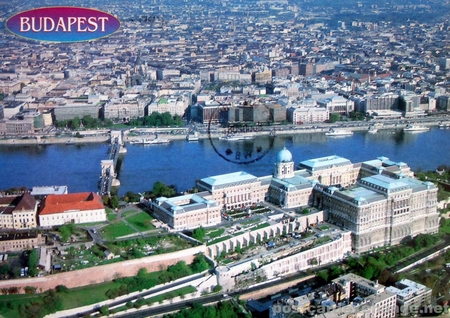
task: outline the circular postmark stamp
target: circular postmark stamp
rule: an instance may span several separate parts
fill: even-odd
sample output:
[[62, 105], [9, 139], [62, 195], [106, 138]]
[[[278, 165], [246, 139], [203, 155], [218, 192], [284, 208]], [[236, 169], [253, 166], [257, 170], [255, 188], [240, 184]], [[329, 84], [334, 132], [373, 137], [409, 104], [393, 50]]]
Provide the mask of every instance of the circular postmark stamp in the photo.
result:
[[219, 131], [215, 126], [225, 121], [221, 120], [231, 108], [221, 106], [210, 113], [210, 117], [207, 128], [208, 138], [213, 149], [221, 158], [229, 162], [240, 164], [250, 164], [258, 161], [268, 154], [273, 147], [274, 143], [275, 129], [271, 126], [273, 123], [270, 107], [264, 104], [253, 106], [244, 106], [250, 109], [244, 109], [254, 116], [251, 117], [261, 119], [257, 121], [246, 121], [232, 122], [228, 121], [225, 128], [223, 128]]

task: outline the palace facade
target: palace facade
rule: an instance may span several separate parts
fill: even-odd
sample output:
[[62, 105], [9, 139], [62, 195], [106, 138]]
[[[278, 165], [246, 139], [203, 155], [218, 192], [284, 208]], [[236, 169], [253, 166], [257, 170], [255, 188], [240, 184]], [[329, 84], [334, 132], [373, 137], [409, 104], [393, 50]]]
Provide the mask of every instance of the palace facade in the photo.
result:
[[297, 171], [290, 151], [285, 148], [278, 153], [272, 176], [257, 177], [243, 171], [204, 178], [197, 182], [197, 188], [202, 192], [203, 203], [192, 201], [194, 197], [158, 198], [153, 205], [161, 218], [176, 230], [220, 223], [219, 212], [240, 208], [247, 208], [255, 204], [267, 202], [277, 205], [287, 211], [310, 206], [323, 210], [324, 220], [348, 230], [352, 232], [352, 250], [358, 253], [382, 246], [399, 244], [403, 240], [408, 239], [422, 233], [437, 233], [440, 219], [437, 209], [437, 188], [432, 182], [423, 182], [415, 178], [409, 166], [403, 162], [394, 162], [385, 157], [381, 157], [359, 163], [353, 163], [349, 160], [335, 155], [312, 159], [300, 162]]

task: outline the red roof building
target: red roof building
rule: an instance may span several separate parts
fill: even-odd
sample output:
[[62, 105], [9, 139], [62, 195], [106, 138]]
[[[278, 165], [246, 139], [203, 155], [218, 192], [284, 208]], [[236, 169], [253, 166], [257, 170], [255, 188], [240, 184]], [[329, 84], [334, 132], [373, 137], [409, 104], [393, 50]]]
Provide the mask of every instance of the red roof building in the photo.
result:
[[49, 195], [42, 201], [38, 216], [39, 218], [39, 225], [42, 227], [50, 227], [60, 225], [67, 223], [84, 223], [101, 222], [106, 221], [106, 213], [102, 198], [101, 196], [93, 192], [81, 192], [83, 193], [78, 193], [58, 195]]

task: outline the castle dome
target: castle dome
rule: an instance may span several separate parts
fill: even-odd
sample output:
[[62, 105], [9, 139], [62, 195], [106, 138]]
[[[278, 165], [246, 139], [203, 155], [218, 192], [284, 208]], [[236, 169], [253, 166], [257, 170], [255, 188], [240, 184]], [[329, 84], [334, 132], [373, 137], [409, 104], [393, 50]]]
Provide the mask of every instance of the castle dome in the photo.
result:
[[277, 161], [278, 163], [285, 162], [292, 162], [292, 156], [291, 152], [284, 147], [278, 154], [277, 157]]

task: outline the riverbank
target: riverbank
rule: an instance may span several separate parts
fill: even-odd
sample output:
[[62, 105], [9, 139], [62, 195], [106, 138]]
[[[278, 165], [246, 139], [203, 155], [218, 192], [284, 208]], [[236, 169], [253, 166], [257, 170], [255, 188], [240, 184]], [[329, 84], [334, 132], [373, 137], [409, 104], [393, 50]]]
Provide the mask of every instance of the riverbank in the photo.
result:
[[[260, 130], [253, 133], [258, 136], [279, 135], [290, 135], [314, 133], [325, 133], [331, 128], [349, 131], [368, 131], [370, 127], [375, 124], [371, 122], [337, 122], [339, 123], [314, 125], [300, 125], [294, 126], [290, 125], [282, 126], [273, 126], [265, 127], [265, 130]], [[40, 136], [21, 138], [4, 138], [0, 139], [0, 145], [34, 145], [63, 144], [72, 145], [88, 143], [102, 143], [111, 140], [109, 135], [92, 136], [88, 131], [85, 136], [81, 137], [67, 136]], [[144, 133], [140, 135], [131, 135], [130, 130], [126, 130], [124, 134], [124, 143], [149, 138], [155, 138], [156, 128], [141, 128], [140, 131]], [[186, 134], [182, 133], [171, 133], [169, 130], [165, 131], [159, 128], [159, 135], [161, 139], [180, 140], [186, 139]], [[226, 128], [213, 133], [205, 131], [197, 134], [198, 139], [218, 138], [226, 134]], [[388, 123], [376, 125], [377, 130], [396, 129], [404, 129], [408, 124]], [[439, 121], [432, 121], [428, 122], [421, 122], [417, 125], [430, 127], [439, 125]]]
[[78, 138], [76, 137], [63, 136], [61, 137], [56, 137], [34, 138], [6, 138], [0, 139], [0, 145], [21, 145], [19, 146], [26, 145], [42, 145], [42, 146], [50, 144], [66, 144], [70, 145], [73, 144], [96, 143], [107, 142], [111, 138], [108, 136], [99, 136]]

